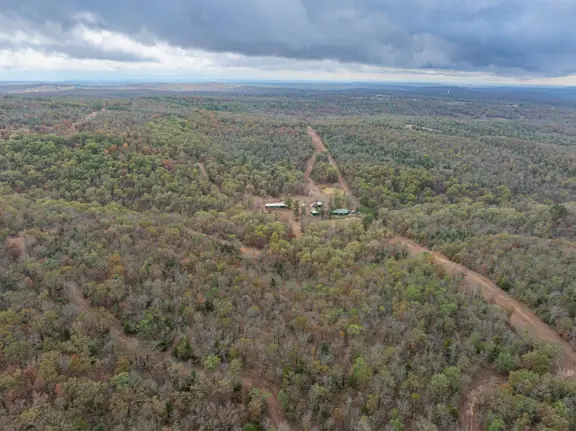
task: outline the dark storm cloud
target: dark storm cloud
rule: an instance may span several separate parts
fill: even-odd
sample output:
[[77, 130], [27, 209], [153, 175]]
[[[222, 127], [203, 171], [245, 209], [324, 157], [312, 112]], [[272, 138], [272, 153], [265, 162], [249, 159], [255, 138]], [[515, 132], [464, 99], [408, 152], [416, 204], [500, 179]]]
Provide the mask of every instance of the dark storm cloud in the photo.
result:
[[49, 20], [61, 24], [65, 29], [74, 25], [80, 12], [91, 12], [100, 18], [95, 25], [129, 34], [139, 38], [143, 34], [154, 34], [161, 39], [182, 47], [203, 49], [218, 52], [234, 52], [254, 56], [271, 56], [305, 59], [326, 59], [402, 68], [429, 68], [468, 71], [488, 71], [506, 74], [563, 75], [576, 70], [576, 1], [571, 0], [172, 0], [1, 0], [0, 13], [39, 23]]

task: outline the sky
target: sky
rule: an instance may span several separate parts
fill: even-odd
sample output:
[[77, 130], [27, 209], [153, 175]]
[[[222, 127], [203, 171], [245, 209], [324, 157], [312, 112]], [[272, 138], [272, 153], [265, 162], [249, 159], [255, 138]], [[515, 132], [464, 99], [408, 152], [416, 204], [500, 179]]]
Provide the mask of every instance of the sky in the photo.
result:
[[126, 80], [286, 80], [448, 82], [452, 83], [576, 85], [576, 0], [0, 0], [0, 81]]

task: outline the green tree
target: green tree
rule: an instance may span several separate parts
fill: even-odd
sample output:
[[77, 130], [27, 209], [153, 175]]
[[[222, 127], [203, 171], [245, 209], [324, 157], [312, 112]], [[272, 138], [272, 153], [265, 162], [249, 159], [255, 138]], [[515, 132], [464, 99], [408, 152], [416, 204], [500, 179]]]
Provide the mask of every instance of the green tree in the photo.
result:
[[215, 371], [218, 366], [220, 365], [221, 361], [220, 357], [219, 357], [215, 355], [209, 355], [204, 361], [204, 368], [209, 371], [211, 372]]
[[372, 376], [372, 370], [366, 362], [365, 358], [360, 356], [356, 358], [354, 364], [350, 381], [351, 386], [356, 387], [361, 387], [366, 385]]
[[182, 361], [186, 361], [192, 358], [193, 352], [192, 347], [187, 337], [184, 336], [179, 340], [174, 349], [173, 352], [174, 357]]
[[550, 207], [550, 212], [552, 219], [556, 222], [557, 222], [566, 218], [568, 214], [568, 210], [565, 206], [560, 204], [557, 204]]

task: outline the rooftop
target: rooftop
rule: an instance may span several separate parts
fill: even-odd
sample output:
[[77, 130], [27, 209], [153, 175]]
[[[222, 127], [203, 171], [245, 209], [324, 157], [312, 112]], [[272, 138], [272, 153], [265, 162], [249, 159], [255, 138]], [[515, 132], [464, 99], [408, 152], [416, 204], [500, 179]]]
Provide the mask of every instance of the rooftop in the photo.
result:
[[333, 214], [349, 214], [351, 211], [348, 209], [337, 209], [330, 212]]

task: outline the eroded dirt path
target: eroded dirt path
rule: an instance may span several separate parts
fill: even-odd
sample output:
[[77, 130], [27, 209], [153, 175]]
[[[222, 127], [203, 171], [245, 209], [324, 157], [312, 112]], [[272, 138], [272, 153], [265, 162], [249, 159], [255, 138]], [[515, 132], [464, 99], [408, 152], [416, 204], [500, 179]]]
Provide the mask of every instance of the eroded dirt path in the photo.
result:
[[464, 399], [463, 408], [461, 412], [461, 429], [464, 431], [483, 431], [477, 421], [477, 409], [478, 405], [484, 398], [486, 394], [507, 382], [507, 378], [492, 371], [487, 370], [472, 383], [470, 391], [465, 395]]
[[[247, 392], [253, 387], [257, 387], [270, 394], [266, 400], [269, 418], [274, 422], [276, 427], [283, 427], [284, 430], [295, 430], [299, 429], [295, 425], [288, 422], [285, 417], [284, 412], [277, 398], [280, 388], [273, 383], [266, 380], [256, 373], [248, 371], [242, 371], [236, 375], [242, 382], [243, 389]], [[112, 323], [110, 330], [111, 338], [121, 344], [125, 348], [140, 355], [147, 355], [161, 361], [174, 364], [186, 373], [193, 371], [200, 375], [204, 375], [204, 369], [197, 367], [193, 367], [186, 363], [178, 361], [173, 358], [172, 352], [176, 345], [180, 341], [181, 337], [177, 337], [174, 341], [171, 348], [167, 353], [163, 354], [146, 346], [135, 337], [128, 336], [123, 333], [120, 322], [115, 319]], [[80, 287], [75, 283], [69, 282], [64, 285], [71, 302], [87, 315], [95, 316], [94, 310], [88, 300], [84, 297]]]
[[[556, 376], [563, 378], [576, 379], [576, 353], [568, 342], [563, 339], [549, 326], [545, 323], [524, 304], [510, 296], [489, 279], [465, 267], [450, 260], [441, 253], [426, 249], [413, 241], [403, 237], [395, 237], [390, 242], [404, 245], [412, 255], [418, 255], [426, 252], [432, 255], [436, 264], [453, 274], [463, 274], [465, 288], [479, 292], [485, 300], [498, 306], [509, 313], [509, 324], [518, 334], [527, 336], [535, 341], [548, 343], [557, 349], [556, 364]], [[462, 419], [462, 430], [467, 431], [480, 431], [476, 416], [476, 406], [484, 394], [506, 381], [505, 377], [491, 374], [489, 378], [477, 381], [465, 398]]]

